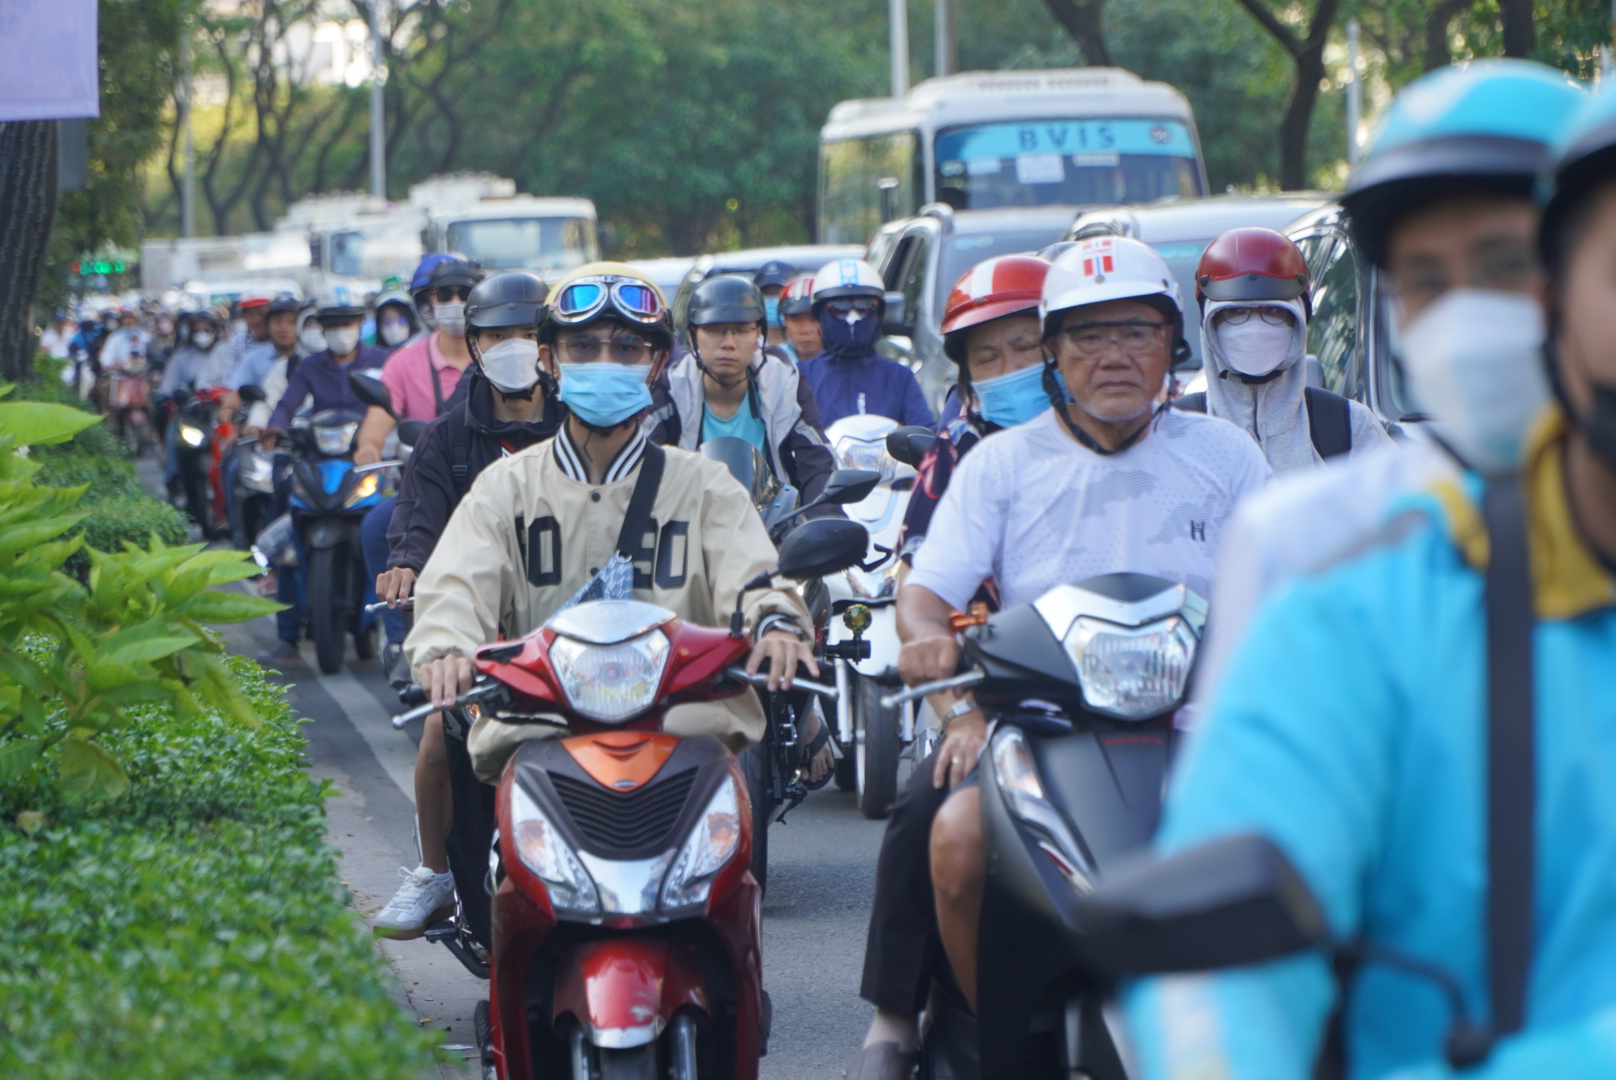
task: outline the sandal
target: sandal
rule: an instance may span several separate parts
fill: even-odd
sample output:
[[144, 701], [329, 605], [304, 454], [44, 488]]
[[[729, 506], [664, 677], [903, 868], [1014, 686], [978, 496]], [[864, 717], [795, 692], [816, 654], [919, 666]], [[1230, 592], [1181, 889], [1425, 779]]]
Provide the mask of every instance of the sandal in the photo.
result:
[[808, 773], [814, 761], [830, 742], [830, 728], [828, 722], [821, 716], [819, 720], [819, 731], [800, 751], [804, 763], [800, 771], [803, 784], [808, 791], [815, 791], [821, 789], [833, 779], [835, 772], [834, 763], [818, 781], [808, 779]]

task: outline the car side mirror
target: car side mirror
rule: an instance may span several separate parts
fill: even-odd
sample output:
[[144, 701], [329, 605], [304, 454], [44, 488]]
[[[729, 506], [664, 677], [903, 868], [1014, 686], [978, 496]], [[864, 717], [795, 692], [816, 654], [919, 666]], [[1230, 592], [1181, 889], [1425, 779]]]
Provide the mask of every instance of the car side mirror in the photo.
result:
[[365, 371], [349, 372], [348, 382], [355, 395], [366, 405], [382, 409], [396, 418], [388, 388], [379, 378]]
[[874, 491], [881, 479], [880, 473], [866, 470], [838, 469], [833, 471], [815, 502], [819, 505], [847, 505], [861, 501]]
[[1247, 965], [1273, 959], [1326, 943], [1330, 936], [1324, 913], [1300, 874], [1277, 846], [1259, 835], [1241, 835], [1190, 849], [1165, 859], [1146, 858], [1120, 867], [1075, 906], [1086, 963], [1094, 973], [1114, 979], [1135, 975], [1206, 970]]
[[414, 447], [425, 433], [427, 426], [426, 422], [418, 419], [406, 419], [399, 422], [396, 429], [399, 442], [404, 446]]
[[779, 549], [779, 575], [801, 581], [824, 577], [839, 572], [862, 562], [868, 549], [869, 533], [862, 524], [841, 518], [821, 518], [805, 522], [792, 530], [783, 540]]
[[263, 389], [259, 386], [251, 384], [245, 384], [240, 387], [237, 392], [241, 401], [250, 404], [259, 403], [265, 401], [267, 397]]
[[929, 429], [915, 424], [896, 428], [886, 436], [886, 447], [889, 454], [896, 460], [917, 469], [921, 462], [937, 443], [937, 435]]
[[905, 295], [901, 292], [892, 291], [884, 294], [883, 333], [901, 336], [913, 336], [914, 328], [910, 319]]

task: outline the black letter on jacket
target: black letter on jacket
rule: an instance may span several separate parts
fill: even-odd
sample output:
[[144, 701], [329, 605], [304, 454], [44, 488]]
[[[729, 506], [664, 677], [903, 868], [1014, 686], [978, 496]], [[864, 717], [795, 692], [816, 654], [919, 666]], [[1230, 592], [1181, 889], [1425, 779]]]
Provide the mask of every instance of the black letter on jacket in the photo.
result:
[[545, 516], [532, 523], [528, 530], [525, 558], [527, 580], [535, 587], [558, 585], [561, 580], [561, 535], [557, 519], [552, 516]]
[[677, 589], [685, 585], [688, 561], [688, 537], [689, 523], [685, 521], [671, 521], [661, 530], [656, 561], [656, 586], [665, 589]]

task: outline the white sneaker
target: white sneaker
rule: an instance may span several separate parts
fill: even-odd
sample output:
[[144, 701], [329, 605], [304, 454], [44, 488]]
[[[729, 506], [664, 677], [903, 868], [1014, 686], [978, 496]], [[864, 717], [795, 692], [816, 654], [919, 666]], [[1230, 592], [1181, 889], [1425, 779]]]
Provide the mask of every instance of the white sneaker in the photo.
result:
[[453, 911], [454, 887], [452, 875], [448, 873], [436, 874], [422, 865], [414, 870], [399, 869], [404, 882], [392, 899], [372, 921], [375, 935], [400, 940], [420, 938], [429, 922], [448, 917]]

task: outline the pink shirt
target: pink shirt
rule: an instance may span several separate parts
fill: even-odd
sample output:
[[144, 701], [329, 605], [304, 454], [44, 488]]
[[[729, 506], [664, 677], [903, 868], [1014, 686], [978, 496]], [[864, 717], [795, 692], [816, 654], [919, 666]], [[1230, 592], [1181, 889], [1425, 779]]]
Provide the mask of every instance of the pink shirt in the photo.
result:
[[443, 403], [448, 404], [463, 371], [449, 364], [436, 344], [437, 331], [424, 337], [401, 346], [386, 361], [381, 372], [381, 381], [388, 387], [395, 413], [399, 419], [417, 419], [429, 422], [438, 415], [438, 401], [434, 394], [433, 373], [437, 373], [438, 387]]

